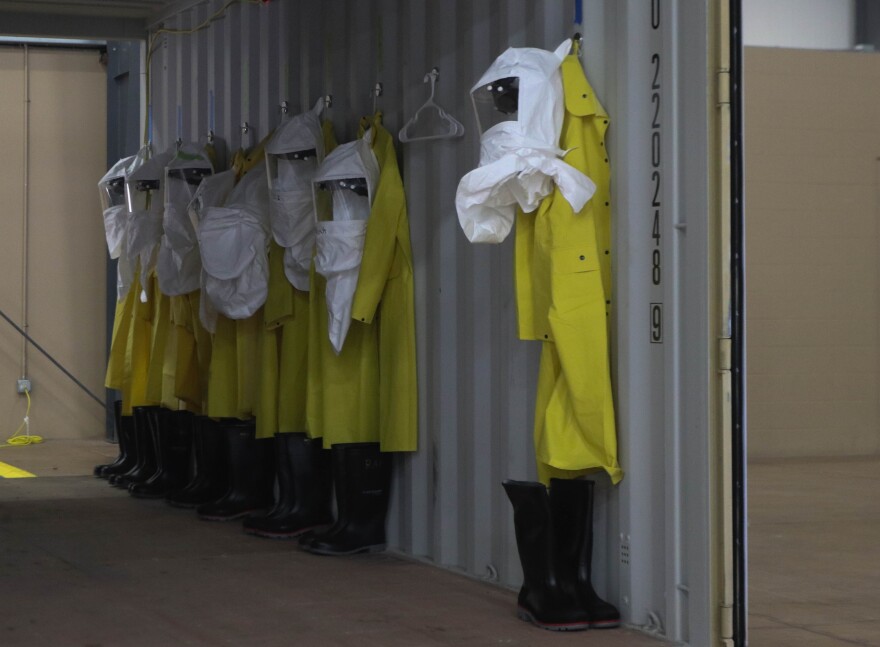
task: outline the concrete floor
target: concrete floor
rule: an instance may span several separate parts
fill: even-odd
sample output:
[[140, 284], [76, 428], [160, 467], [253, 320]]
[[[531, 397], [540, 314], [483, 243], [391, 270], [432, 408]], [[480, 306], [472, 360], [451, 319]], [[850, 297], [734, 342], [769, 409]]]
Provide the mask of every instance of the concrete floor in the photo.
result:
[[162, 502], [136, 500], [89, 475], [93, 465], [115, 456], [115, 447], [102, 442], [49, 441], [41, 445], [0, 449], [0, 460], [31, 472], [38, 478], [0, 479], [0, 644], [4, 647], [92, 647], [245, 646], [378, 646], [575, 645], [597, 647], [651, 647], [664, 644], [629, 629], [558, 634], [535, 628], [515, 618], [515, 593], [427, 565], [386, 554], [340, 558], [318, 557], [298, 550], [293, 543], [252, 538], [241, 533], [240, 525], [199, 522], [193, 512], [171, 508]]
[[[553, 635], [514, 618], [515, 593], [389, 554], [326, 559], [301, 552], [292, 543], [262, 540], [243, 535], [238, 524], [211, 524], [198, 521], [191, 512], [173, 509], [160, 502], [138, 501], [88, 475], [93, 465], [115, 456], [115, 447], [100, 441], [50, 441], [42, 445], [0, 449], [0, 460], [36, 474], [38, 478], [0, 480], [0, 645], [64, 647], [206, 645], [426, 646], [431, 645], [569, 645], [649, 647], [663, 643], [629, 629]], [[749, 544], [750, 647], [880, 646], [880, 459], [755, 462], [749, 466], [750, 513]]]
[[749, 467], [749, 549], [750, 647], [811, 647], [880, 646], [880, 459], [795, 460], [752, 463]]

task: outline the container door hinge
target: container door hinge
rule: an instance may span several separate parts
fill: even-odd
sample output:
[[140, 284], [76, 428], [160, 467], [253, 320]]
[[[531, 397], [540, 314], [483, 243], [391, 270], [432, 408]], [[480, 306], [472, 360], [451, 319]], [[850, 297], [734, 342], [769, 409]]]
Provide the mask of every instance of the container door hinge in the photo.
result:
[[716, 93], [718, 106], [730, 105], [730, 70], [725, 68], [717, 71], [716, 77], [717, 87]]

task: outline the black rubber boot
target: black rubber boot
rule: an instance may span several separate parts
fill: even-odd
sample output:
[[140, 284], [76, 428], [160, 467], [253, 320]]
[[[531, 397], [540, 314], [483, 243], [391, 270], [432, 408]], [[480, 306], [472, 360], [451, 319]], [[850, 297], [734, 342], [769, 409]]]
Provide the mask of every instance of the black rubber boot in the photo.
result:
[[256, 440], [255, 435], [255, 422], [229, 419], [218, 423], [228, 439], [229, 459], [228, 463], [229, 487], [226, 493], [218, 500], [201, 505], [196, 509], [200, 518], [207, 521], [231, 521], [273, 506], [274, 474], [273, 439]]
[[322, 541], [338, 533], [348, 522], [347, 499], [343, 494], [346, 487], [345, 452], [344, 453], [345, 444], [338, 444], [330, 448], [330, 466], [332, 489], [335, 493], [336, 509], [336, 520], [327, 528], [308, 531], [299, 537], [300, 546], [307, 549], [316, 541]]
[[193, 477], [183, 488], [168, 494], [165, 500], [172, 506], [184, 508], [192, 508], [220, 499], [228, 489], [228, 477], [227, 473], [228, 457], [227, 440], [215, 421], [203, 416], [195, 416], [193, 423], [193, 438], [194, 470]]
[[331, 507], [332, 479], [330, 464], [330, 451], [323, 449], [321, 439], [311, 440], [303, 433], [276, 434], [277, 479], [279, 487], [279, 495], [274, 508], [266, 516], [252, 516], [245, 519], [243, 526], [246, 533], [272, 538], [292, 538], [317, 527], [331, 524], [333, 520]]
[[503, 482], [503, 486], [513, 506], [515, 534], [524, 580], [518, 596], [518, 616], [543, 629], [558, 631], [570, 631], [588, 629], [590, 625], [590, 617], [582, 606], [574, 582], [574, 574], [559, 567], [549, 495], [544, 485], [540, 483], [507, 480]]
[[556, 539], [556, 547], [559, 567], [574, 574], [576, 588], [582, 605], [590, 619], [590, 626], [594, 628], [612, 628], [620, 626], [620, 615], [618, 609], [598, 596], [591, 583], [591, 566], [593, 542], [593, 482], [588, 480], [550, 479], [550, 501]]
[[130, 494], [138, 498], [164, 498], [170, 491], [180, 488], [187, 480], [192, 440], [192, 413], [187, 411], [172, 411], [163, 408], [158, 414], [159, 423], [153, 431], [153, 436], [157, 459], [157, 471], [149, 480], [142, 484], [132, 484], [129, 489]]
[[337, 500], [340, 510], [340, 521], [327, 534], [317, 535], [304, 547], [312, 553], [323, 555], [346, 555], [364, 552], [379, 552], [386, 548], [385, 524], [390, 496], [392, 468], [392, 456], [380, 451], [378, 442], [335, 445], [334, 450], [340, 449], [342, 453], [342, 470], [337, 481], [338, 470], [334, 470], [334, 481], [337, 491]]
[[[127, 438], [123, 438], [121, 430], [121, 423], [122, 401], [117, 399], [114, 403], [114, 421], [115, 431], [119, 452], [118, 456], [110, 463], [95, 466], [93, 473], [95, 477], [102, 478], [108, 478], [111, 474], [105, 474], [105, 470], [110, 469], [115, 469], [124, 464], [127, 458]], [[125, 471], [127, 471], [132, 466], [128, 466]]]
[[117, 441], [120, 453], [118, 457], [110, 464], [95, 466], [94, 475], [100, 478], [110, 478], [128, 472], [136, 465], [137, 459], [133, 420], [132, 416], [122, 416], [122, 401], [117, 399], [114, 403], [114, 417]]
[[156, 462], [155, 449], [153, 445], [151, 427], [153, 414], [160, 408], [151, 406], [133, 407], [134, 433], [137, 461], [136, 465], [127, 472], [110, 478], [111, 485], [126, 489], [133, 483], [142, 483], [149, 479], [156, 471]]

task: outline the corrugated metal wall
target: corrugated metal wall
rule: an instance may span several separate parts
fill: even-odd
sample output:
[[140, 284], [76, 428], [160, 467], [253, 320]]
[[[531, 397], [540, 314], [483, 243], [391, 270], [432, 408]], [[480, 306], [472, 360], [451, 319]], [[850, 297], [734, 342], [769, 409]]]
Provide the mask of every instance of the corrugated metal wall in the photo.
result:
[[[512, 238], [501, 246], [472, 246], [459, 230], [453, 199], [459, 178], [477, 164], [478, 142], [467, 90], [492, 61], [507, 46], [537, 46], [551, 49], [573, 33], [574, 1], [456, 0], [423, 3], [394, 0], [311, 2], [277, 0], [265, 5], [237, 5], [209, 28], [192, 35], [162, 34], [151, 61], [154, 140], [160, 150], [180, 136], [185, 140], [204, 138], [211, 124], [230, 150], [259, 141], [280, 119], [280, 102], [287, 99], [296, 113], [311, 106], [319, 96], [332, 93], [334, 100], [330, 114], [341, 142], [354, 137], [358, 118], [372, 111], [371, 89], [379, 80], [385, 92], [377, 101], [389, 130], [395, 133], [429, 96], [423, 77], [434, 65], [440, 69], [436, 101], [467, 126], [463, 139], [412, 143], [399, 148], [406, 189], [415, 262], [420, 404], [420, 452], [399, 460], [389, 529], [393, 544], [408, 553], [512, 586], [520, 577], [509, 505], [499, 483], [505, 478], [534, 478], [532, 424], [539, 345], [517, 341], [513, 284]], [[193, 4], [166, 19], [164, 27], [187, 30], [207, 19], [222, 4], [216, 1]], [[586, 58], [597, 68], [591, 78], [602, 96], [601, 9], [596, 7]], [[251, 125], [247, 135], [240, 132], [243, 121]]]

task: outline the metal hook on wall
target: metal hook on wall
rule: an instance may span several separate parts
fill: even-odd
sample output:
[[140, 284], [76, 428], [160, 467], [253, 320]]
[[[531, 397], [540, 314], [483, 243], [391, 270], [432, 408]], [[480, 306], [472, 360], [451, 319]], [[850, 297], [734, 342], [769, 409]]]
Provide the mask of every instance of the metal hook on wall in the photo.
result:
[[280, 104], [280, 110], [282, 114], [283, 115], [284, 115], [288, 114], [289, 110], [289, 103], [287, 100], [283, 100]]
[[377, 81], [374, 86], [372, 91], [373, 101], [373, 111], [375, 114], [377, 107], [377, 98], [383, 95], [383, 84]]
[[333, 102], [333, 96], [330, 94], [328, 94], [323, 97], [324, 103], [326, 109], [332, 108]]

